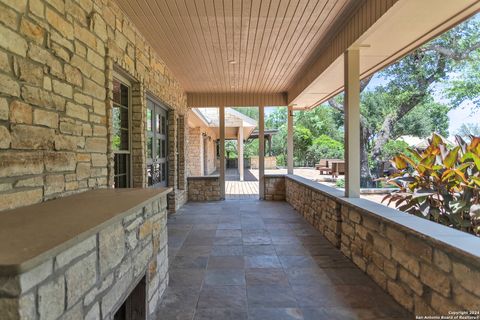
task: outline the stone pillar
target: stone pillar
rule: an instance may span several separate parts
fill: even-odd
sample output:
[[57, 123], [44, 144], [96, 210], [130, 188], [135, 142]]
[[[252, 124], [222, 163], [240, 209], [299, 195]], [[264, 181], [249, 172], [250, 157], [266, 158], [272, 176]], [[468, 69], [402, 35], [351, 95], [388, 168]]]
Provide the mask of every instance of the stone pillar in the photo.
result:
[[360, 195], [360, 89], [359, 66], [359, 49], [350, 49], [344, 53], [344, 78], [345, 96], [344, 100], [345, 120], [345, 158], [346, 162], [345, 183], [345, 196], [351, 198], [358, 198]]
[[225, 107], [220, 105], [219, 110], [219, 128], [220, 142], [219, 151], [219, 163], [220, 169], [219, 167], [220, 179], [220, 193], [221, 199], [225, 199]]
[[293, 174], [293, 169], [294, 165], [293, 160], [293, 147], [294, 149], [293, 142], [293, 106], [288, 106], [287, 110], [287, 170], [288, 174]]
[[132, 187], [137, 188], [143, 188], [147, 186], [146, 169], [146, 143], [145, 138], [146, 110], [146, 100], [144, 86], [141, 82], [132, 83], [132, 102], [131, 139], [132, 143], [131, 150], [132, 154], [131, 158], [132, 162]]
[[167, 185], [173, 188], [173, 191], [168, 194], [168, 210], [170, 214], [176, 211], [177, 204], [176, 191], [175, 191], [177, 184], [177, 128], [177, 111], [173, 110], [168, 110], [168, 144], [167, 148], [168, 152], [167, 160], [168, 158], [168, 164], [167, 168], [168, 174], [168, 178]]
[[185, 141], [186, 135], [186, 131], [187, 129], [185, 124], [186, 122], [185, 115], [179, 115], [178, 120], [178, 175], [177, 180], [178, 178], [178, 190], [185, 190], [187, 185], [186, 172], [186, 145]]
[[173, 110], [168, 110], [168, 148], [167, 146], [168, 153], [168, 186], [175, 189], [177, 182], [177, 124], [177, 111]]
[[238, 130], [238, 168], [240, 179], [240, 181], [244, 181], [244, 140], [243, 129], [243, 125], [240, 125], [239, 129]]
[[259, 130], [259, 197], [260, 199], [264, 199], [264, 191], [265, 187], [264, 182], [265, 176], [265, 154], [264, 119], [264, 106], [259, 106], [259, 124], [258, 122]]

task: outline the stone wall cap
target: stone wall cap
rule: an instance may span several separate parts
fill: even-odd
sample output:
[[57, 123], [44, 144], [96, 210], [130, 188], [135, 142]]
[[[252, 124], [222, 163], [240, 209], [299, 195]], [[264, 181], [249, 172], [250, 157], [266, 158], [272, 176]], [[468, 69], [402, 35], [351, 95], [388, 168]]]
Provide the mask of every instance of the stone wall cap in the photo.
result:
[[285, 177], [315, 190], [343, 204], [351, 207], [362, 213], [392, 224], [396, 227], [419, 238], [429, 241], [435, 246], [440, 247], [448, 252], [459, 254], [480, 264], [480, 238], [468, 233], [464, 232], [430, 221], [366, 199], [358, 198], [346, 198], [343, 191], [294, 175], [288, 175]]
[[193, 176], [187, 177], [187, 180], [213, 180], [218, 179], [221, 177], [218, 175], [211, 175], [207, 176]]
[[282, 178], [287, 176], [287, 174], [283, 173], [285, 174], [278, 173], [276, 174], [266, 174], [264, 175], [266, 179], [267, 178]]
[[172, 188], [144, 189], [98, 189], [11, 210], [0, 212], [0, 275], [13, 276], [27, 271], [67, 249], [84, 240], [108, 226], [137, 211], [148, 203], [168, 194]]

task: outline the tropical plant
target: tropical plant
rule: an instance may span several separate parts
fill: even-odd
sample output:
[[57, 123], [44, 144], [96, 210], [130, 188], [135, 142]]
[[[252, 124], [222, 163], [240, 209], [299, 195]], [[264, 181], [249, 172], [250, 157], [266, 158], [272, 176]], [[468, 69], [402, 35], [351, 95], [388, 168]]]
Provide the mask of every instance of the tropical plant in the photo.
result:
[[382, 201], [388, 201], [389, 206], [393, 201], [396, 208], [402, 211], [464, 231], [480, 235], [480, 137], [472, 137], [469, 143], [465, 142], [460, 136], [456, 136], [457, 145], [450, 147], [446, 140], [437, 134], [433, 134], [429, 142], [429, 146], [424, 150], [409, 149], [410, 157], [403, 153], [399, 154], [393, 158], [392, 163], [398, 171], [387, 178], [387, 182], [399, 188], [385, 197]]

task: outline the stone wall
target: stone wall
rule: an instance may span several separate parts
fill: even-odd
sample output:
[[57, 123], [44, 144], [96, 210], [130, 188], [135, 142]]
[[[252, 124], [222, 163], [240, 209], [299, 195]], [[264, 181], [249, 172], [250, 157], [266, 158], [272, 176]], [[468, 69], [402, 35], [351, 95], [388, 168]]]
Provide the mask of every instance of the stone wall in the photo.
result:
[[216, 201], [221, 200], [220, 187], [220, 181], [219, 176], [206, 176], [202, 177], [188, 177], [188, 201]]
[[168, 265], [166, 215], [166, 196], [151, 201], [136, 212], [108, 225], [93, 235], [43, 262], [39, 265], [15, 277], [0, 277], [0, 318], [5, 320], [66, 319], [113, 319], [113, 314], [120, 306], [138, 281], [145, 276], [149, 319], [153, 319], [153, 314], [168, 284]]
[[203, 167], [202, 162], [201, 134], [200, 127], [194, 127], [196, 128], [188, 127], [188, 142], [189, 140], [188, 149], [188, 162], [187, 160], [188, 174], [190, 176], [199, 176], [203, 175], [202, 168]]
[[338, 248], [383, 289], [391, 295], [397, 302], [416, 315], [448, 315], [452, 311], [478, 310], [480, 294], [477, 284], [480, 280], [480, 258], [478, 254], [479, 238], [384, 206], [364, 199], [344, 199], [342, 191], [327, 187], [297, 176], [285, 176], [285, 184], [286, 200], [334, 245]]
[[284, 201], [286, 200], [286, 196], [285, 177], [284, 175], [265, 175], [264, 177], [265, 189], [264, 187], [265, 196], [265, 200]]
[[[94, 188], [102, 188], [113, 185], [113, 154], [111, 149], [112, 127], [111, 117], [113, 80], [114, 72], [120, 72], [132, 81], [133, 109], [132, 148], [133, 186], [138, 187], [146, 186], [145, 160], [146, 156], [144, 132], [146, 105], [145, 95], [147, 91], [171, 110], [176, 118], [186, 113], [186, 95], [167, 67], [133, 25], [112, 0], [16, 0], [0, 0], [0, 11], [2, 15], [0, 26], [0, 149], [0, 210], [26, 205], [61, 196]], [[173, 176], [168, 175], [176, 184], [177, 164], [172, 164], [175, 170]], [[178, 192], [174, 199], [180, 199], [185, 192]], [[176, 142], [171, 152], [176, 155]]]
[[211, 174], [217, 170], [216, 161], [216, 136], [211, 128], [203, 127], [188, 127], [188, 155], [187, 164], [189, 176], [201, 176], [205, 174]]
[[[264, 157], [265, 165], [265, 169], [276, 169], [276, 157], [274, 156], [266, 156]], [[250, 160], [250, 165], [251, 169], [259, 169], [259, 157], [257, 156], [252, 156]]]

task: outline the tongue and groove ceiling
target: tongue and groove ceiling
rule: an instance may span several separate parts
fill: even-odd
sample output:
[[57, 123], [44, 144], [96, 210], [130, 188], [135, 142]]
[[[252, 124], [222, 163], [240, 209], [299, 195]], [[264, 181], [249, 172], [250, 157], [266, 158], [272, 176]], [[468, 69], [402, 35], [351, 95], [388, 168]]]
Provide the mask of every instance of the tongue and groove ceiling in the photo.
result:
[[315, 51], [323, 39], [330, 35], [329, 31], [339, 22], [339, 18], [351, 11], [355, 1], [351, 0], [117, 0], [119, 5], [150, 43], [172, 71], [187, 92], [196, 92], [200, 93], [213, 92], [239, 93], [246, 92], [275, 93], [287, 91], [302, 68]]

